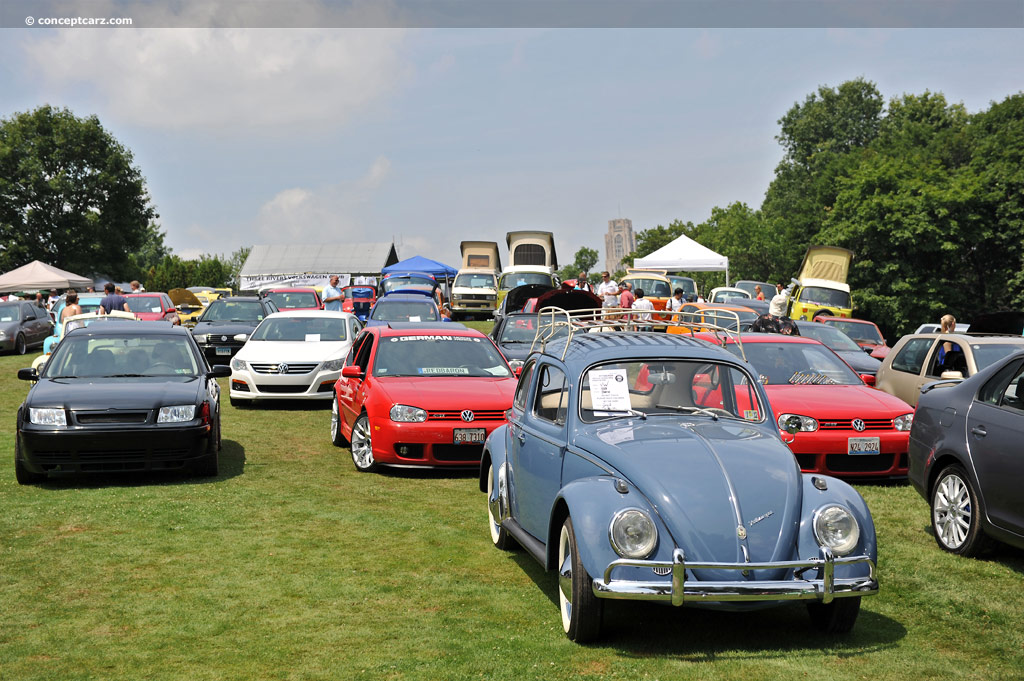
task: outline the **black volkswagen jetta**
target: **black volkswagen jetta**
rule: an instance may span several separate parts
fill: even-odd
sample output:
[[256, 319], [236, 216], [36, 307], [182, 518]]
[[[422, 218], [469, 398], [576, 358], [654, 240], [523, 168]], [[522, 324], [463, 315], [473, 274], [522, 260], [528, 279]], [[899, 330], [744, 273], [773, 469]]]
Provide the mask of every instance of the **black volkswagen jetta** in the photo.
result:
[[188, 468], [200, 476], [217, 475], [220, 444], [219, 387], [215, 379], [230, 375], [230, 367], [210, 368], [188, 330], [160, 323], [143, 324], [114, 322], [70, 331], [59, 344], [39, 375], [35, 369], [19, 369], [18, 378], [37, 381], [18, 410], [15, 461], [17, 482], [27, 484], [43, 481], [49, 473], [178, 470]]
[[247, 338], [265, 317], [279, 311], [275, 302], [268, 298], [242, 297], [237, 296], [213, 300], [198, 319], [192, 332], [203, 354], [210, 364], [230, 364], [231, 359], [245, 343]]

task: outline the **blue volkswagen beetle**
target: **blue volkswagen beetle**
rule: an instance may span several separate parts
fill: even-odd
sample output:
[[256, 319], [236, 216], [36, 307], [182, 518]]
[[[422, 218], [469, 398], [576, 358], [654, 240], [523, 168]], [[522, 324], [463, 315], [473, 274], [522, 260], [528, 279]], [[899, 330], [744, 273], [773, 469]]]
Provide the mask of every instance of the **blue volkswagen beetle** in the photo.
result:
[[568, 638], [580, 643], [600, 637], [604, 599], [646, 600], [676, 605], [748, 611], [798, 599], [806, 601], [814, 626], [826, 632], [849, 632], [858, 616], [861, 597], [878, 593], [874, 523], [863, 499], [850, 485], [828, 476], [802, 474], [777, 425], [756, 372], [742, 360], [702, 340], [662, 333], [573, 333], [536, 349], [525, 363], [507, 422], [488, 437], [481, 463], [480, 489], [486, 492], [491, 539], [496, 547], [507, 551], [521, 545], [548, 570], [557, 570], [561, 621]]

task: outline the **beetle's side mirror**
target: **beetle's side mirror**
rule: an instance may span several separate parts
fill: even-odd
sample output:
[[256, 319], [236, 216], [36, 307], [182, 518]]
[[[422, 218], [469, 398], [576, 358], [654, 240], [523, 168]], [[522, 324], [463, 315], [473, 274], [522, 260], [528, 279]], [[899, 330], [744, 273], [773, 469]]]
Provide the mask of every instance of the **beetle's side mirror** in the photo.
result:
[[875, 382], [876, 376], [869, 374], [860, 374], [860, 377], [865, 384], [869, 386], [874, 386], [876, 381]]
[[38, 381], [38, 371], [34, 368], [23, 368], [18, 370], [17, 374], [18, 380]]
[[349, 365], [342, 368], [341, 376], [344, 378], [351, 378], [360, 379], [364, 376], [360, 367], [356, 365]]
[[207, 375], [208, 377], [217, 378], [229, 377], [232, 373], [231, 367], [228, 365], [213, 365]]

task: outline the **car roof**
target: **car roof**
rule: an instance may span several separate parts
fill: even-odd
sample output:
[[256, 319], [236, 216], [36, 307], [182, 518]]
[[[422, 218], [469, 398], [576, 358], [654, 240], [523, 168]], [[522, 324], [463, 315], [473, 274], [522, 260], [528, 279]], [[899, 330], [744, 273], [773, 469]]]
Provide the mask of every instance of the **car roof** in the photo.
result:
[[218, 298], [211, 302], [211, 304], [222, 301], [229, 302], [247, 301], [256, 302], [262, 302], [261, 298], [254, 296], [230, 296], [226, 297], [222, 297]]
[[658, 271], [644, 271], [636, 270], [627, 273], [621, 281], [634, 278], [639, 278], [663, 280], [668, 283], [670, 283], [668, 276]]
[[428, 292], [415, 292], [397, 291], [377, 298], [377, 304], [383, 304], [392, 301], [408, 301], [421, 302], [425, 304], [430, 304], [434, 303], [434, 299]]
[[265, 293], [278, 292], [316, 292], [316, 289], [312, 287], [274, 287], [263, 290]]
[[107, 322], [100, 324], [91, 324], [86, 327], [71, 330], [68, 335], [118, 336], [128, 334], [138, 336], [168, 335], [191, 336], [190, 330], [184, 327], [172, 325], [168, 322], [152, 322], [140, 323], [136, 321], [125, 320]]
[[932, 339], [940, 337], [954, 340], [968, 345], [983, 344], [1004, 344], [1008, 342], [1024, 344], [1024, 336], [1008, 335], [974, 335], [959, 333], [945, 333], [937, 332], [934, 333], [910, 334], [904, 338], [928, 338]]
[[[793, 336], [784, 334], [774, 333], [744, 332], [741, 336], [741, 341], [744, 346], [750, 343], [770, 343], [774, 342], [789, 343], [797, 343], [822, 345], [820, 342], [812, 338], [800, 336]], [[714, 335], [707, 332], [702, 332], [695, 335], [699, 338], [713, 341]], [[734, 343], [735, 339], [731, 334], [726, 341], [728, 343]]]

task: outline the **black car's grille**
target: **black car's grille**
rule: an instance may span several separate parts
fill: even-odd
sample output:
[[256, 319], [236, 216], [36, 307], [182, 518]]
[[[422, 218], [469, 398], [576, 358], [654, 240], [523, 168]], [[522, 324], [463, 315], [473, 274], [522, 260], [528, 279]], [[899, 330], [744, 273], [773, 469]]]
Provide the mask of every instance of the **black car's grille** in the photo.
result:
[[256, 387], [259, 392], [266, 393], [293, 394], [304, 393], [309, 389], [309, 385], [263, 385], [257, 384]]
[[826, 456], [826, 466], [828, 470], [836, 472], [857, 472], [861, 473], [872, 472], [887, 472], [893, 467], [894, 454], [862, 455], [855, 455], [839, 454]]
[[112, 412], [74, 412], [74, 418], [76, 422], [82, 425], [125, 424], [143, 424], [147, 422], [149, 417], [150, 411], [116, 411]]
[[287, 366], [285, 374], [305, 374], [314, 371], [317, 367], [319, 363], [254, 363], [250, 362], [249, 364], [255, 372], [263, 374], [280, 374], [279, 367], [282, 365]]
[[[852, 425], [852, 419], [819, 419], [819, 430], [855, 430]], [[894, 430], [893, 419], [861, 419], [865, 425], [865, 430]]]

